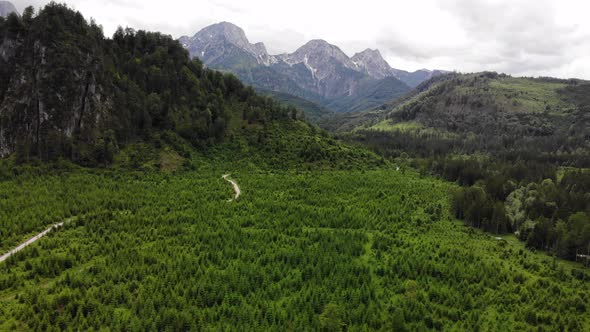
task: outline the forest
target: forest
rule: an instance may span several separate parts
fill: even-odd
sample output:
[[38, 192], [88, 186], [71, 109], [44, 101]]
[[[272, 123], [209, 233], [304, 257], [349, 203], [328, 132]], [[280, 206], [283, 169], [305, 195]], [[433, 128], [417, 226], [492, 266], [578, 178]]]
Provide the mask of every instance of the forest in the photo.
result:
[[590, 245], [590, 138], [590, 82], [574, 80], [514, 78], [496, 73], [450, 74], [424, 83], [408, 96], [383, 107], [381, 111], [333, 122], [344, 129], [340, 137], [352, 143], [361, 144], [386, 157], [395, 159], [398, 163], [410, 166], [463, 186], [453, 194], [453, 209], [456, 217], [464, 220], [466, 224], [497, 234], [515, 233], [530, 248], [544, 250], [557, 257], [589, 263]]
[[[546, 330], [585, 331], [589, 325], [590, 272], [582, 266], [529, 251], [514, 237], [496, 238], [455, 221], [448, 193], [457, 186], [408, 169], [399, 171], [392, 166], [340, 170], [331, 168], [305, 170], [277, 169], [272, 165], [251, 164], [248, 159], [233, 160], [223, 153], [215, 162], [208, 156], [194, 157], [195, 170], [175, 174], [105, 170], [71, 172], [27, 178], [26, 174], [2, 183], [11, 196], [0, 199], [3, 209], [34, 215], [53, 205], [56, 215], [75, 215], [74, 219], [35, 246], [12, 257], [0, 267], [0, 330], [46, 330], [180, 331], [191, 330], [351, 330]], [[67, 205], [55, 204], [52, 195], [39, 195], [33, 205], [25, 199], [32, 193], [48, 191], [70, 198]], [[226, 202], [234, 195], [231, 186], [220, 176], [228, 171], [243, 191], [238, 201]]]

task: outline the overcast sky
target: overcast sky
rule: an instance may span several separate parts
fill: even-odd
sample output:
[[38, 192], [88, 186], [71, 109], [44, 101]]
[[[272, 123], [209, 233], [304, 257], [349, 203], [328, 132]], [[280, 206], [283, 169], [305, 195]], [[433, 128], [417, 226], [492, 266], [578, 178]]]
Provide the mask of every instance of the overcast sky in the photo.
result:
[[[370, 48], [378, 48], [392, 67], [410, 70], [424, 68], [435, 68], [465, 72], [492, 70], [517, 75], [572, 77], [590, 79], [590, 0], [416, 0], [408, 1], [386, 0], [327, 1], [313, 0], [244, 0], [195, 0], [191, 1], [169, 0], [68, 0], [59, 2], [65, 2], [88, 18], [92, 17], [103, 26], [106, 35], [110, 37], [118, 25], [127, 26], [137, 29], [156, 30], [177, 37], [193, 34], [207, 25], [222, 21], [232, 22], [243, 28], [251, 42], [264, 42], [271, 53], [292, 52], [308, 40], [320, 38], [338, 46], [349, 55]], [[50, 1], [38, 0], [12, 0], [20, 12], [29, 4], [37, 8]]]

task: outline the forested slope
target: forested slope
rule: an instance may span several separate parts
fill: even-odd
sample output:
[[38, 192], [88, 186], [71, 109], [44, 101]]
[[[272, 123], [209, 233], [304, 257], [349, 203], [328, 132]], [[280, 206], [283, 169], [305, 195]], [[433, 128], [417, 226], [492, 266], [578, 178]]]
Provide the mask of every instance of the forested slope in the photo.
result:
[[458, 192], [455, 197], [456, 216], [465, 219], [468, 224], [496, 233], [515, 232], [531, 247], [548, 250], [552, 254], [574, 260], [582, 253], [586, 255], [590, 249], [590, 190], [588, 186], [590, 159], [590, 82], [576, 80], [561, 80], [549, 78], [515, 78], [494, 73], [480, 73], [468, 75], [451, 74], [434, 79], [421, 85], [412, 93], [380, 109], [333, 122], [332, 128], [346, 133], [341, 136], [349, 140], [361, 143], [386, 156], [398, 158], [398, 162], [411, 162], [414, 166], [470, 188]]
[[284, 105], [291, 106], [299, 110], [303, 111], [305, 119], [313, 123], [317, 123], [321, 118], [326, 117], [330, 117], [333, 113], [333, 112], [317, 103], [296, 96], [291, 94], [261, 89], [256, 89], [260, 94], [269, 96], [275, 100], [282, 103]]
[[163, 34], [119, 28], [112, 39], [105, 38], [99, 26], [93, 22], [87, 23], [80, 13], [71, 10], [65, 6], [52, 3], [36, 14], [29, 7], [20, 19], [15, 14], [0, 20], [0, 76], [0, 151], [3, 156], [14, 155], [19, 162], [38, 160], [49, 161], [65, 158], [85, 166], [108, 165], [113, 162], [117, 153], [131, 143], [162, 141], [171, 147], [178, 138], [195, 147], [203, 147], [215, 142], [221, 142], [249, 127], [298, 121], [297, 110], [284, 108], [269, 98], [259, 96], [233, 76], [204, 68], [198, 60], [190, 61], [187, 53], [178, 42]]

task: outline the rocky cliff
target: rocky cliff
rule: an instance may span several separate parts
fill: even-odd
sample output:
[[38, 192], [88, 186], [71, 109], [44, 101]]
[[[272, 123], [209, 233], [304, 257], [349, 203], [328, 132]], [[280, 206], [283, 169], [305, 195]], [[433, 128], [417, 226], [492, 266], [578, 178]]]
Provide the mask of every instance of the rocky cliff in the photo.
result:
[[[103, 52], [97, 39], [100, 34], [98, 27], [90, 27], [72, 39], [71, 31], [77, 29], [78, 25], [75, 20], [59, 22], [50, 19], [49, 15], [59, 15], [61, 7], [50, 7], [29, 26], [22, 25], [3, 26], [0, 47], [3, 79], [0, 108], [0, 155], [9, 154], [19, 149], [22, 156], [35, 155], [46, 159], [49, 154], [70, 155], [74, 152], [68, 148], [73, 140], [90, 143], [95, 140], [99, 129], [109, 111], [110, 105], [104, 93], [103, 70], [100, 59]], [[43, 29], [37, 30], [42, 25]]]
[[355, 54], [352, 58], [352, 60], [358, 68], [370, 76], [378, 79], [382, 79], [386, 77], [395, 76], [393, 69], [389, 65], [383, 58], [378, 50], [366, 49], [365, 51]]
[[8, 1], [0, 1], [0, 16], [2, 17], [6, 17], [10, 14], [13, 13], [17, 13], [15, 14], [19, 15], [18, 11], [12, 3]]

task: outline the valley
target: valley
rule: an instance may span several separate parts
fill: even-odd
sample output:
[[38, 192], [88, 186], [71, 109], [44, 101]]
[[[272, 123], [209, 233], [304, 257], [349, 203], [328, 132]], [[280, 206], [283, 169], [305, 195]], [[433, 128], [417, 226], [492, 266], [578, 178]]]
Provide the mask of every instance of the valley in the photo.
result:
[[65, 4], [51, 3], [38, 10], [28, 6], [20, 14], [13, 5], [0, 1], [0, 254], [0, 331], [589, 331], [590, 319], [590, 80], [522, 77], [487, 71], [464, 73], [430, 70], [410, 72], [392, 68], [377, 49], [368, 49], [350, 57], [337, 46], [314, 38], [290, 54], [271, 55], [262, 43], [251, 44], [241, 27], [225, 22], [209, 25], [190, 38], [118, 26], [111, 37], [104, 34], [104, 27]]

